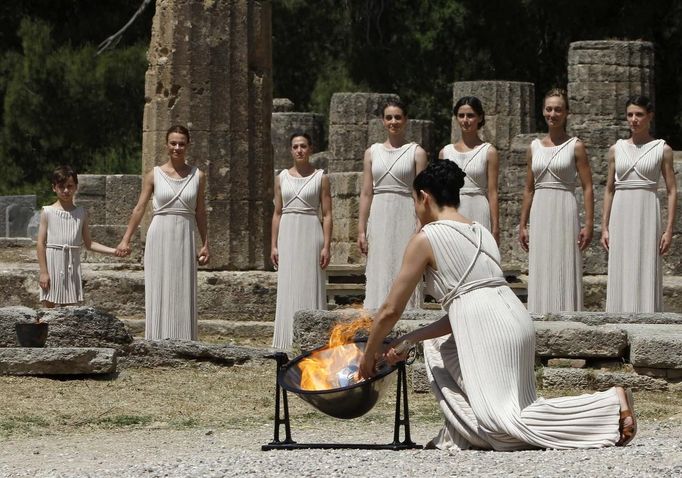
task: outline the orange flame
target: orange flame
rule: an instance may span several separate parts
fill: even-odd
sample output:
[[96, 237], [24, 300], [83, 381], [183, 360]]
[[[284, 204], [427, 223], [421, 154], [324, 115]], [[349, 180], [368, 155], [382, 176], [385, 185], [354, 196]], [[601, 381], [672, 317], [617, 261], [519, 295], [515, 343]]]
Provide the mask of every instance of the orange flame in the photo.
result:
[[357, 364], [362, 356], [362, 352], [353, 342], [355, 335], [362, 330], [369, 331], [372, 325], [372, 319], [368, 317], [363, 317], [349, 322], [337, 323], [332, 329], [328, 343], [328, 348], [313, 354], [299, 362], [299, 367], [301, 371], [300, 389], [305, 390], [325, 390], [338, 388], [337, 373], [352, 364]]

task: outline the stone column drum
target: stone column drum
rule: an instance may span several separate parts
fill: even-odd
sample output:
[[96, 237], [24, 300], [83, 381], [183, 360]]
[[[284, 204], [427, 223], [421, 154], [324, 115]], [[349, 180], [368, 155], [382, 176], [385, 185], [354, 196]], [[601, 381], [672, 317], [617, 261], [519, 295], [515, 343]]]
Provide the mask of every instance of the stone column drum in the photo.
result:
[[398, 96], [394, 94], [370, 93], [334, 93], [332, 97], [330, 107], [329, 130], [329, 147], [332, 157], [329, 161], [329, 172], [361, 172], [363, 168], [363, 162], [364, 152], [368, 145], [368, 127], [370, 120], [380, 117], [382, 106], [390, 99], [399, 100]]
[[[520, 134], [530, 133], [535, 130], [534, 110], [535, 106], [535, 99], [534, 84], [525, 82], [497, 81], [463, 81], [453, 83], [453, 106], [462, 96], [476, 96], [481, 100], [485, 113], [486, 123], [480, 133], [483, 140], [491, 143], [499, 150], [505, 151], [510, 149], [514, 137]], [[460, 139], [460, 132], [456, 120], [453, 115], [451, 136], [453, 144]]]
[[216, 269], [264, 269], [268, 264], [273, 186], [273, 165], [270, 126], [272, 104], [271, 5], [269, 1], [244, 0], [201, 2], [190, 0], [157, 0], [148, 55], [149, 68], [146, 74], [143, 134], [143, 173], [166, 160], [165, 131], [174, 123], [187, 125], [190, 131], [192, 143], [188, 156], [190, 162], [203, 170], [208, 177], [206, 194], [210, 248], [212, 255], [209, 267]]
[[306, 112], [294, 112], [292, 103], [291, 109], [283, 111], [273, 111], [271, 123], [271, 138], [274, 154], [274, 167], [276, 171], [291, 167], [292, 163], [289, 140], [292, 133], [296, 131], [300, 131], [310, 135], [313, 143], [313, 151], [318, 152], [323, 151], [324, 145], [323, 124], [324, 116], [319, 114]]
[[654, 49], [652, 43], [641, 41], [583, 41], [571, 43], [568, 54], [568, 92], [570, 108], [568, 123], [569, 134], [577, 136], [585, 143], [590, 161], [594, 188], [595, 205], [594, 240], [585, 257], [584, 266], [586, 273], [605, 274], [607, 269], [607, 255], [598, 243], [601, 232], [603, 194], [608, 168], [607, 155], [609, 147], [620, 138], [628, 138], [629, 132], [625, 116], [625, 103], [630, 96], [641, 94], [653, 99], [655, 95], [654, 74]]

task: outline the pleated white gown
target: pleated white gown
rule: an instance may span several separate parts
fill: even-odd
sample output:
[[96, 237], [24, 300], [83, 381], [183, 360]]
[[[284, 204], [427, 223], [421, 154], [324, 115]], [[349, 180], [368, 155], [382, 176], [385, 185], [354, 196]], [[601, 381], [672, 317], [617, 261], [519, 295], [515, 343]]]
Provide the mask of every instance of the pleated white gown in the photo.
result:
[[647, 313], [663, 311], [662, 276], [662, 262], [659, 253], [659, 243], [662, 233], [659, 201], [657, 195], [657, 187], [661, 174], [661, 167], [665, 142], [661, 140], [655, 140], [643, 145], [635, 145], [625, 140], [619, 140], [615, 147], [615, 190], [609, 222], [609, 237], [610, 241], [608, 271], [606, 312], [619, 312]]
[[277, 299], [273, 347], [283, 350], [291, 350], [293, 338], [293, 326], [294, 314], [299, 310], [308, 309], [327, 310], [326, 293], [326, 274], [319, 264], [321, 251], [324, 245], [324, 239], [322, 227], [318, 213], [320, 205], [322, 170], [318, 170], [306, 177], [296, 177], [283, 170], [279, 176], [283, 207], [279, 229], [277, 245], [279, 253], [279, 264], [277, 274]]
[[[370, 148], [372, 165], [373, 189], [373, 197], [367, 227], [368, 250], [366, 268], [366, 291], [364, 303], [364, 309], [378, 309], [384, 301], [400, 269], [405, 249], [409, 241], [417, 229], [417, 221], [412, 194], [412, 184], [416, 173], [415, 152], [418, 145], [414, 143], [408, 143], [397, 149], [388, 149], [383, 144], [375, 143]], [[419, 308], [423, 299], [422, 286], [419, 284], [408, 303], [406, 309]]]
[[507, 451], [534, 448], [594, 448], [614, 445], [618, 439], [619, 399], [614, 388], [598, 393], [549, 399], [537, 398], [534, 373], [535, 339], [534, 327], [529, 313], [507, 285], [500, 267], [500, 255], [494, 239], [486, 229], [477, 224], [469, 225], [453, 221], [438, 221], [422, 227], [434, 252], [437, 270], [427, 270], [427, 292], [442, 300], [443, 309], [449, 314], [452, 330], [451, 335], [424, 342], [424, 353], [432, 389], [445, 416], [445, 426], [431, 444], [442, 449], [460, 449], [477, 448]]
[[173, 339], [197, 340], [197, 266], [195, 236], [196, 224], [195, 214], [199, 183], [197, 168], [193, 167], [189, 175], [182, 179], [172, 178], [166, 175], [159, 167], [154, 167], [153, 218], [147, 233], [144, 260], [145, 286], [145, 309], [146, 313], [145, 338], [150, 340]]
[[574, 194], [577, 174], [574, 151], [578, 138], [572, 138], [561, 145], [553, 147], [544, 147], [538, 138], [531, 143], [532, 159], [532, 169], [535, 180], [535, 191], [530, 213], [529, 250], [528, 306], [529, 312], [541, 314], [564, 311], [580, 311], [583, 307], [582, 272], [582, 258], [577, 241], [580, 230], [577, 201]]
[[47, 243], [46, 252], [47, 268], [50, 279], [50, 288], [46, 291], [40, 288], [40, 299], [61, 305], [72, 304], [83, 301], [80, 254], [83, 241], [82, 235], [83, 225], [86, 215], [86, 210], [82, 207], [77, 207], [71, 211], [67, 211], [51, 206], [44, 206], [42, 213], [47, 221]]
[[456, 150], [453, 144], [449, 144], [443, 148], [444, 158], [456, 163], [466, 174], [464, 185], [460, 190], [460, 202], [459, 213], [491, 230], [490, 207], [487, 197], [488, 180], [487, 161], [487, 154], [491, 145], [490, 143], [484, 143], [467, 152], [460, 152]]

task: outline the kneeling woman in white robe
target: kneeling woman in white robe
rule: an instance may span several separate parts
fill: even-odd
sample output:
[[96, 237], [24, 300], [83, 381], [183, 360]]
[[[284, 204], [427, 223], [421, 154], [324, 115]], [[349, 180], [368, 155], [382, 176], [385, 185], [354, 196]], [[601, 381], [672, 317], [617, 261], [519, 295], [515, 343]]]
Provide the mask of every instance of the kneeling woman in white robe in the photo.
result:
[[429, 325], [398, 338], [386, 350], [388, 360], [400, 360], [393, 348], [403, 341], [423, 341], [427, 369], [433, 391], [445, 416], [445, 426], [430, 445], [440, 448], [515, 450], [533, 448], [593, 448], [627, 444], [637, 431], [632, 409], [632, 394], [618, 386], [599, 393], [549, 399], [537, 398], [534, 378], [535, 334], [531, 316], [506, 283], [500, 265], [500, 255], [495, 240], [488, 230], [458, 213], [459, 189], [464, 183], [464, 174], [458, 166], [448, 161], [438, 161], [429, 166], [414, 179], [416, 213], [424, 227], [411, 241], [406, 250], [401, 270], [386, 300], [377, 313], [360, 369], [363, 377], [373, 376], [376, 361], [382, 351], [382, 343], [400, 317], [413, 289], [425, 272], [427, 279], [427, 292], [440, 299], [447, 315]]

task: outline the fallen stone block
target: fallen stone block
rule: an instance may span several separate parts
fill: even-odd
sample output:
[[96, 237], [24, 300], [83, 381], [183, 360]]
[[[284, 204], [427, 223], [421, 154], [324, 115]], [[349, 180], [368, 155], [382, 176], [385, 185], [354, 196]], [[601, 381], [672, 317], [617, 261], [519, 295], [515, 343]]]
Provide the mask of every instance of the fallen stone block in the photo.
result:
[[631, 325], [623, 326], [627, 333], [630, 346], [630, 354], [629, 361], [636, 367], [641, 367], [671, 369], [682, 369], [682, 325], [663, 324], [659, 325]]
[[543, 357], [597, 358], [620, 357], [624, 355], [627, 345], [627, 337], [624, 331], [617, 329], [598, 326], [590, 326], [580, 323], [568, 322], [534, 321], [536, 332], [536, 355]]
[[265, 361], [267, 355], [274, 351], [264, 348], [254, 348], [217, 344], [208, 344], [194, 341], [174, 340], [140, 340], [135, 342], [128, 347], [126, 355], [122, 356], [120, 362], [122, 367], [145, 367], [168, 366], [181, 366], [189, 362], [208, 362], [225, 366], [231, 366], [245, 363], [252, 360], [257, 361]]
[[418, 360], [407, 366], [408, 379], [410, 380], [412, 391], [416, 393], [427, 393], [431, 391], [431, 385], [426, 370], [426, 366], [424, 362], [420, 360]]
[[108, 374], [116, 372], [116, 350], [112, 348], [80, 348], [74, 347], [36, 348], [10, 347], [0, 349], [0, 374], [7, 375], [75, 375]]
[[597, 312], [582, 311], [578, 312], [572, 312], [550, 313], [543, 315], [534, 315], [534, 320], [572, 322], [578, 322], [590, 325], [619, 324], [682, 324], [682, 314], [674, 312], [642, 313], [615, 313]]
[[598, 371], [591, 369], [547, 368], [543, 368], [538, 384], [541, 388], [554, 389], [572, 389], [605, 390], [614, 386], [621, 386], [635, 390], [663, 391], [669, 389], [669, 384], [664, 380], [634, 373], [603, 371]]
[[586, 359], [556, 358], [551, 358], [553, 359], [549, 359], [547, 363], [548, 367], [557, 368], [585, 368], [586, 364]]

